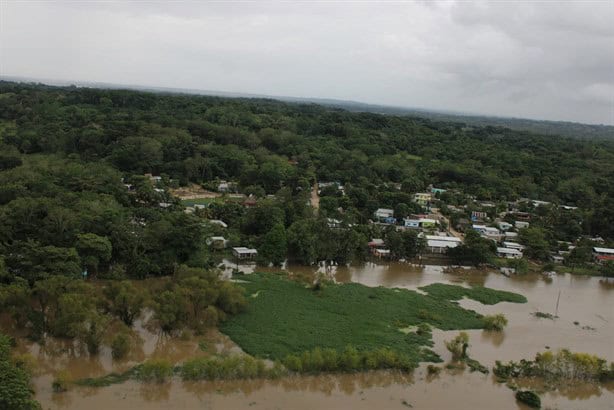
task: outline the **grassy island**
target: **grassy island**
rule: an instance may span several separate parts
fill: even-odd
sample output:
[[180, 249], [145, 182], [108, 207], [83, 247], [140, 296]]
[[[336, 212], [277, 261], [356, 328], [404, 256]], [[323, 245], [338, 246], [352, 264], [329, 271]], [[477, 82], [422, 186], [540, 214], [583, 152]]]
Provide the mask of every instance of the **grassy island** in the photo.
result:
[[485, 303], [493, 304], [499, 301], [522, 302], [527, 300], [520, 295], [484, 288], [467, 289], [459, 286], [448, 285], [444, 288], [432, 285], [424, 288], [428, 295], [408, 290], [366, 286], [354, 283], [344, 284], [328, 284], [316, 289], [278, 275], [259, 273], [241, 277], [240, 285], [245, 288], [249, 302], [245, 312], [232, 317], [221, 325], [221, 330], [228, 335], [249, 354], [257, 357], [283, 361], [287, 356], [319, 348], [341, 351], [350, 346], [360, 351], [375, 351], [384, 347], [407, 356], [414, 362], [439, 360], [438, 356], [428, 348], [433, 345], [428, 325], [444, 330], [477, 329], [484, 328], [485, 323], [481, 315], [473, 311], [464, 309], [454, 302], [463, 295]]

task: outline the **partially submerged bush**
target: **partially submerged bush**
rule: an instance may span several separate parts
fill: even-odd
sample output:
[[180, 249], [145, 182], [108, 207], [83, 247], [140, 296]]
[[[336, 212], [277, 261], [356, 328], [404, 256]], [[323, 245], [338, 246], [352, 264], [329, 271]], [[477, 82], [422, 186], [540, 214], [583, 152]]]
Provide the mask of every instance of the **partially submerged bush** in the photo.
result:
[[555, 353], [548, 351], [537, 354], [534, 361], [522, 360], [518, 362], [511, 361], [506, 364], [497, 361], [493, 370], [496, 376], [503, 380], [521, 377], [541, 377], [550, 381], [603, 381], [612, 380], [614, 373], [614, 362], [608, 366], [607, 361], [596, 356], [584, 353], [573, 353], [566, 349], [563, 349]]
[[224, 356], [202, 357], [193, 359], [185, 362], [181, 369], [181, 377], [185, 380], [217, 380], [240, 379], [249, 379], [269, 376], [265, 362], [247, 355], [234, 355], [230, 356]]
[[466, 332], [460, 332], [453, 340], [449, 341], [445, 341], [446, 348], [452, 353], [453, 360], [461, 360], [467, 358], [467, 352], [469, 337]]
[[305, 351], [300, 354], [292, 354], [285, 357], [283, 364], [290, 370], [299, 373], [338, 372], [348, 372], [364, 370], [387, 369], [396, 369], [404, 371], [410, 371], [416, 368], [416, 364], [408, 356], [390, 349], [382, 348], [370, 351], [360, 351], [349, 345], [344, 351], [340, 353], [334, 349], [324, 349], [316, 348], [310, 351]]
[[69, 373], [66, 371], [59, 371], [52, 382], [52, 388], [54, 392], [58, 393], [67, 391], [70, 383], [71, 383], [71, 379]]
[[484, 322], [484, 328], [487, 330], [502, 331], [508, 323], [507, 318], [502, 314], [498, 314], [496, 315], [492, 315], [484, 316], [483, 320]]
[[116, 335], [111, 344], [112, 354], [113, 359], [121, 359], [126, 356], [130, 349], [130, 337], [125, 333], [120, 333]]
[[534, 392], [530, 390], [520, 390], [516, 392], [515, 396], [517, 400], [527, 405], [532, 408], [537, 408], [537, 409], [541, 408], [541, 401], [539, 396]]
[[146, 382], [155, 382], [160, 383], [165, 382], [167, 378], [171, 376], [173, 372], [173, 368], [171, 364], [167, 360], [159, 359], [150, 359], [142, 364], [138, 369], [137, 375], [137, 379]]

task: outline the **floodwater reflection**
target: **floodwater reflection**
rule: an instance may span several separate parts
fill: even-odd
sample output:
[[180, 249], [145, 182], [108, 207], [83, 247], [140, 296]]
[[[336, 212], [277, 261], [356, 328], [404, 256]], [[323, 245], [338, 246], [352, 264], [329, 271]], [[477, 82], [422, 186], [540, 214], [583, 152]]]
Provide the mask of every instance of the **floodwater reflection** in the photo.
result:
[[[38, 368], [34, 380], [37, 398], [45, 409], [130, 409], [143, 410], [177, 408], [193, 409], [212, 408], [289, 408], [298, 409], [331, 408], [369, 409], [378, 408], [407, 408], [404, 402], [418, 408], [476, 408], [519, 409], [511, 390], [504, 385], [495, 382], [493, 377], [461, 370], [454, 371], [444, 370], [438, 376], [429, 375], [424, 364], [411, 375], [388, 372], [369, 372], [353, 374], [287, 377], [277, 380], [261, 380], [184, 382], [176, 378], [165, 384], [143, 384], [133, 381], [98, 389], [77, 387], [63, 394], [52, 394], [51, 383], [54, 372], [65, 369], [75, 378], [98, 376], [113, 371], [122, 371], [150, 357], [163, 357], [175, 363], [204, 354], [242, 351], [228, 337], [216, 331], [184, 340], [164, 336], [146, 326], [152, 313], [148, 311], [135, 323], [134, 331], [138, 338], [128, 358], [123, 361], [112, 361], [109, 348], [103, 348], [98, 355], [92, 357], [81, 347], [71, 342], [48, 339], [44, 346], [21, 340], [18, 347], [22, 353], [29, 352], [38, 360]], [[467, 269], [449, 269], [433, 265], [421, 266], [404, 263], [368, 264], [360, 266], [321, 266], [307, 267], [287, 265], [284, 270], [252, 266], [239, 268], [248, 273], [257, 269], [275, 272], [284, 271], [313, 278], [318, 272], [340, 283], [356, 282], [369, 286], [384, 286], [414, 290], [432, 283], [449, 283], [463, 286], [480, 285], [524, 294], [529, 301], [525, 304], [503, 303], [487, 306], [468, 299], [459, 300], [460, 305], [483, 314], [503, 313], [509, 322], [504, 332], [468, 330], [470, 338], [469, 355], [489, 368], [497, 361], [530, 359], [548, 347], [553, 350], [564, 348], [597, 355], [614, 362], [614, 282], [598, 278], [558, 275], [546, 282], [541, 275], [515, 276], [508, 278], [496, 272]], [[614, 402], [614, 385], [576, 384], [542, 395], [543, 407], [566, 409], [572, 408], [611, 409]], [[459, 331], [433, 330], [434, 349], [446, 363], [451, 359], [443, 341], [452, 339]], [[537, 318], [532, 314], [539, 311], [559, 315], [555, 320]], [[534, 386], [535, 381], [526, 381], [527, 387]]]

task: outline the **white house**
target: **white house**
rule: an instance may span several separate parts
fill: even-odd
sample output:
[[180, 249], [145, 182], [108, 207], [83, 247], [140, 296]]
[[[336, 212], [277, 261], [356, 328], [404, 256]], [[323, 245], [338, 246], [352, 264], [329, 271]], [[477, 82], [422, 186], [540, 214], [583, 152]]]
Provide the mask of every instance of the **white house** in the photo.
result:
[[215, 220], [213, 219], [208, 221], [209, 223], [217, 225], [223, 227], [221, 228], [226, 228], [229, 226], [226, 223], [220, 220]]
[[374, 214], [375, 218], [380, 219], [384, 219], [394, 217], [394, 210], [390, 209], [380, 208], [376, 210]]
[[460, 245], [460, 241], [444, 240], [450, 238], [442, 237], [435, 239], [427, 239], [427, 249], [432, 253], [438, 254], [442, 254], [446, 253], [448, 249], [456, 247]]
[[509, 223], [504, 221], [501, 221], [497, 224], [502, 231], [506, 231], [512, 228], [513, 226], [513, 225]]
[[503, 241], [503, 247], [512, 249], [516, 249], [520, 251], [522, 251], [526, 248], [524, 246], [518, 243], [514, 242]]
[[593, 255], [595, 259], [598, 263], [604, 263], [609, 261], [613, 261], [614, 263], [614, 249], [610, 248], [597, 247], [593, 247]]
[[497, 250], [497, 255], [498, 257], [502, 257], [510, 259], [517, 259], [522, 258], [523, 254], [522, 252], [516, 249], [498, 247]]
[[249, 248], [243, 247], [234, 247], [233, 249], [232, 247], [232, 252], [235, 257], [239, 259], [254, 259], [257, 255], [258, 253], [256, 249]]
[[473, 229], [480, 233], [483, 236], [489, 239], [498, 240], [499, 240], [501, 236], [501, 232], [496, 228], [483, 225], [477, 225], [473, 224]]
[[228, 242], [224, 237], [220, 236], [213, 236], [206, 239], [206, 243], [207, 245], [217, 249], [222, 249], [226, 247]]
[[528, 223], [530, 222], [522, 221], [515, 221], [515, 227], [518, 229], [528, 228], [530, 224]]
[[417, 219], [413, 219], [407, 218], [405, 219], [404, 220], [404, 226], [410, 228], [418, 229], [420, 226], [420, 221]]

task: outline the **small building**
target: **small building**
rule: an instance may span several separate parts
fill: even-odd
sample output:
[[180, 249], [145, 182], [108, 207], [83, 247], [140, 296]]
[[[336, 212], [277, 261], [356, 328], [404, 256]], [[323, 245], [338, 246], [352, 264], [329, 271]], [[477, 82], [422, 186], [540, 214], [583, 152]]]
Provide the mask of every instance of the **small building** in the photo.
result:
[[498, 247], [496, 253], [498, 257], [501, 257], [509, 259], [519, 259], [523, 257], [523, 253], [520, 251], [516, 249], [506, 248], [502, 247]]
[[394, 216], [394, 210], [390, 209], [380, 208], [375, 211], [374, 215], [376, 219], [380, 221], [385, 219], [388, 218], [393, 218]]
[[257, 205], [257, 200], [255, 196], [251, 195], [243, 201], [243, 206], [247, 208], [253, 207]]
[[502, 237], [501, 232], [496, 228], [483, 225], [479, 225], [473, 224], [473, 229], [480, 233], [480, 235], [485, 237], [489, 239], [498, 240]]
[[438, 188], [431, 186], [430, 190], [432, 194], [441, 194], [446, 192], [446, 190], [444, 189]]
[[383, 239], [379, 238], [373, 238], [368, 244], [369, 247], [372, 248], [383, 248], [385, 247], [385, 243]]
[[206, 239], [206, 244], [211, 247], [215, 249], [222, 249], [226, 248], [228, 242], [224, 237], [220, 236], [213, 236]]
[[459, 244], [463, 241], [459, 238], [452, 236], [429, 235], [427, 235], [424, 237], [428, 240], [435, 240], [440, 241], [453, 242]]
[[529, 222], [524, 221], [520, 221], [516, 220], [514, 224], [515, 228], [520, 229], [528, 228], [530, 224], [529, 223]]
[[516, 249], [520, 251], [522, 251], [526, 248], [524, 246], [515, 242], [505, 241], [502, 243], [504, 248]]
[[446, 238], [442, 237], [437, 239], [427, 239], [427, 249], [430, 253], [439, 254], [445, 254], [448, 249], [454, 248], [460, 245], [460, 241], [441, 240]]
[[507, 231], [513, 227], [513, 225], [509, 223], [504, 221], [499, 221], [497, 225], [498, 225], [499, 229], [503, 231]]
[[232, 191], [231, 190], [231, 184], [225, 181], [220, 181], [219, 185], [218, 183], [217, 191], [223, 193]]
[[341, 228], [342, 224], [342, 221], [332, 218], [327, 218], [327, 224], [329, 228], [334, 229]]
[[518, 233], [514, 232], [505, 232], [504, 235], [505, 239], [514, 239], [518, 238]]
[[233, 255], [237, 258], [242, 260], [249, 259], [254, 259], [257, 255], [258, 253], [256, 249], [249, 248], [245, 247], [233, 247], [232, 250]]
[[419, 221], [420, 227], [423, 228], [433, 228], [437, 226], [438, 221], [433, 219], [427, 218], [420, 218]]
[[559, 255], [552, 255], [552, 261], [557, 264], [562, 264], [564, 261], [564, 257]]
[[388, 249], [377, 248], [373, 248], [372, 250], [372, 254], [377, 257], [380, 258], [389, 258], [391, 255], [391, 251]]
[[414, 202], [422, 206], [427, 206], [432, 199], [432, 193], [428, 192], [421, 192], [423, 193], [418, 193], [414, 194]]
[[223, 228], [227, 228], [229, 226], [226, 223], [220, 220], [217, 220], [213, 219], [208, 221], [209, 223], [220, 226]]
[[472, 211], [471, 216], [471, 220], [475, 222], [478, 221], [484, 221], [488, 219], [488, 216], [486, 212], [474, 211]]
[[604, 263], [610, 261], [614, 261], [614, 249], [610, 248], [597, 247], [593, 247], [593, 254], [594, 258], [597, 263]]
[[405, 218], [403, 224], [405, 227], [415, 229], [419, 229], [420, 227], [420, 223], [419, 219], [415, 219]]

